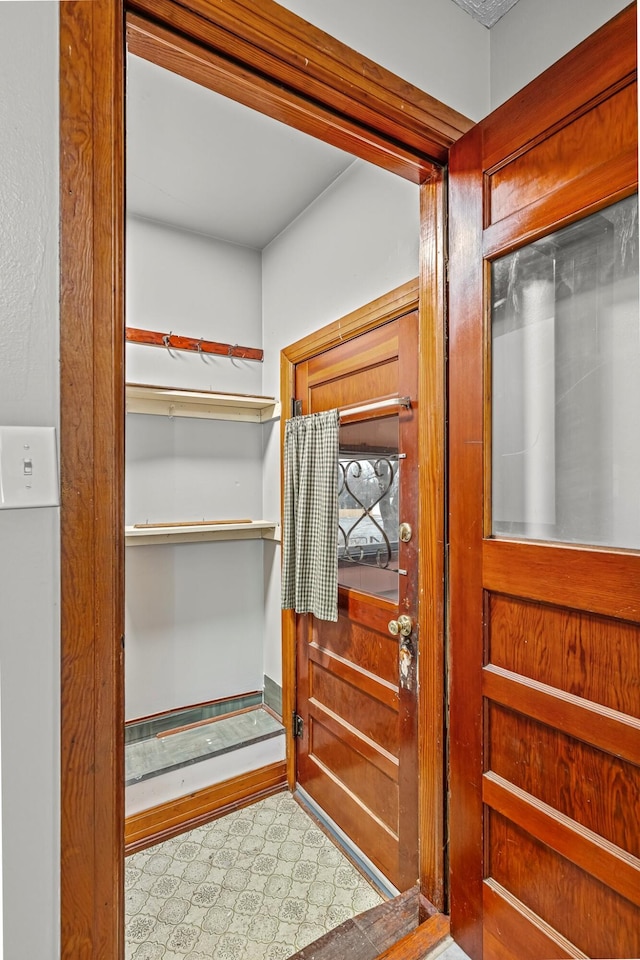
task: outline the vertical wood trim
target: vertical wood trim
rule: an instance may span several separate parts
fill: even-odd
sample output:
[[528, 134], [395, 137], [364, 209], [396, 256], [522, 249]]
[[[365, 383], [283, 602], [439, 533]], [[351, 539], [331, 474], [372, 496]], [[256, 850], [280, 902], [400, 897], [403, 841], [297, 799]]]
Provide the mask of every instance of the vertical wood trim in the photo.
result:
[[[293, 610], [288, 609], [281, 612], [282, 675], [283, 721], [286, 739], [286, 772], [288, 788], [292, 791], [296, 788], [296, 759], [292, 720], [293, 713], [296, 708], [296, 616]], [[284, 464], [283, 460], [284, 440], [286, 421], [291, 417], [291, 402], [295, 395], [295, 366], [285, 355], [284, 350], [281, 354], [280, 373], [280, 396], [281, 404], [280, 439], [280, 481], [281, 503], [281, 530], [284, 516]]]
[[484, 353], [483, 348], [482, 212], [483, 186], [481, 156], [483, 131], [477, 126], [456, 145], [450, 154], [450, 287], [451, 321], [449, 331], [449, 473], [452, 478], [449, 497], [450, 588], [449, 623], [450, 648], [449, 652], [450, 750], [449, 814], [450, 888], [451, 934], [469, 955], [482, 957], [482, 888], [483, 812], [480, 789], [482, 774], [482, 692], [483, 632], [482, 583]]
[[420, 188], [421, 239], [420, 258], [418, 427], [421, 470], [419, 488], [418, 554], [420, 558], [418, 583], [420, 628], [418, 669], [419, 673], [418, 734], [420, 796], [419, 803], [419, 818], [421, 894], [442, 912], [445, 908], [445, 832], [444, 809], [445, 664], [444, 657], [445, 604], [444, 581], [445, 521], [445, 427], [446, 405], [445, 358], [445, 221], [444, 173], [440, 171], [437, 176]]
[[71, 1], [60, 4], [61, 364], [61, 542], [62, 564], [61, 599], [61, 957], [76, 960], [114, 959], [123, 956], [123, 655], [123, 383], [123, 101], [123, 12], [120, 0]]

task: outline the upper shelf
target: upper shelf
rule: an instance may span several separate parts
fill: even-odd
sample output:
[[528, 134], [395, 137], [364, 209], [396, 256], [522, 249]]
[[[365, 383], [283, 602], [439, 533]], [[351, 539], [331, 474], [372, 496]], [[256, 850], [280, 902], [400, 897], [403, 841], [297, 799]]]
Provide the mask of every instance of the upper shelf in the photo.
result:
[[185, 417], [244, 421], [262, 423], [280, 417], [280, 403], [271, 397], [177, 389], [151, 385], [126, 383], [126, 408], [128, 413], [163, 415], [171, 417]]

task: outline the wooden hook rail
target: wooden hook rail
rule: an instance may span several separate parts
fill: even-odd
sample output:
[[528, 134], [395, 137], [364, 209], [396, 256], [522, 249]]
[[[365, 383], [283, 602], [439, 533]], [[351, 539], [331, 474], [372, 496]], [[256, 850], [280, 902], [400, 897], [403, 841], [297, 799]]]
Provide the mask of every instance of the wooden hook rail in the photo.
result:
[[127, 342], [163, 347], [169, 350], [181, 350], [192, 351], [204, 354], [212, 354], [234, 358], [263, 362], [263, 349], [247, 347], [243, 346], [176, 335], [170, 332], [167, 334], [159, 332], [135, 328], [126, 327], [126, 338]]

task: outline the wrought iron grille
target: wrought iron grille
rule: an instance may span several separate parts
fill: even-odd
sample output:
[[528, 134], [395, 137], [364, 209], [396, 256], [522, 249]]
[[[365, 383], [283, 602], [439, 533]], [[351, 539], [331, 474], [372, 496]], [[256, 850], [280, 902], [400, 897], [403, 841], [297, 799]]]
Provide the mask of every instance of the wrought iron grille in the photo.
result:
[[397, 556], [398, 528], [399, 462], [396, 454], [381, 455], [374, 458], [351, 457], [341, 452], [339, 463], [339, 531], [338, 556], [341, 561], [370, 564], [387, 570]]

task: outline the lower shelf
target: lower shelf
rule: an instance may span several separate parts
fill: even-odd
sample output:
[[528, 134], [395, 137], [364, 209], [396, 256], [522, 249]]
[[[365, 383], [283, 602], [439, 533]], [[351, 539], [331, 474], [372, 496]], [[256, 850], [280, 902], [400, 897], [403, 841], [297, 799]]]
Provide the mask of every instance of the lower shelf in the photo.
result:
[[164, 544], [184, 542], [248, 539], [259, 539], [280, 540], [279, 526], [276, 522], [262, 521], [251, 521], [250, 523], [202, 524], [195, 526], [161, 526], [145, 527], [125, 526], [125, 542], [126, 546]]

